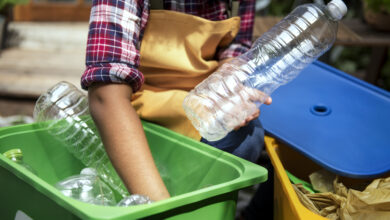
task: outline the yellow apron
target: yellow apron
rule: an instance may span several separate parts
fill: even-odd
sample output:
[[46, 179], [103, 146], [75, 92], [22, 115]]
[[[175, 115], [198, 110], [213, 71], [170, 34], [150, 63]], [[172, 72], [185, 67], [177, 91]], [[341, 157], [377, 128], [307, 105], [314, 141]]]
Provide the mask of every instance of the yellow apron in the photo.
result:
[[214, 71], [218, 66], [218, 62], [215, 58], [215, 54], [218, 47], [224, 47], [230, 44], [239, 30], [240, 18], [236, 17], [220, 21], [212, 21], [195, 16], [172, 11], [160, 10], [151, 10], [148, 22], [144, 34], [140, 51], [141, 56], [139, 69], [144, 74], [145, 82], [140, 92], [135, 93], [132, 103], [139, 116], [145, 120], [150, 121], [197, 140], [200, 140], [200, 135], [187, 118], [182, 107], [182, 103], [188, 92]]

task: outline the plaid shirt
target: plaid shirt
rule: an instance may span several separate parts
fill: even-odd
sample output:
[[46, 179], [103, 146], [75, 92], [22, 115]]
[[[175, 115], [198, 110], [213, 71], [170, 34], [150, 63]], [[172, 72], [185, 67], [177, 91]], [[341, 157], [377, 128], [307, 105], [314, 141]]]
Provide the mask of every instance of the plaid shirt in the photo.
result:
[[[132, 88], [134, 93], [139, 90], [144, 81], [143, 75], [138, 69], [140, 58], [139, 50], [143, 34], [149, 15], [149, 5], [148, 0], [143, 1], [139, 0], [93, 0], [93, 5], [91, 10], [89, 30], [86, 53], [86, 69], [81, 79], [82, 88], [87, 89], [93, 82], [114, 83], [128, 83]], [[241, 24], [239, 33], [231, 44], [226, 48], [220, 48], [217, 55], [218, 60], [237, 56], [247, 51], [251, 45], [253, 25], [254, 25], [255, 0], [241, 0], [238, 14], [241, 18]], [[164, 9], [177, 11], [202, 17], [211, 20], [223, 20], [228, 18], [227, 13], [226, 1], [222, 0], [164, 0]]]

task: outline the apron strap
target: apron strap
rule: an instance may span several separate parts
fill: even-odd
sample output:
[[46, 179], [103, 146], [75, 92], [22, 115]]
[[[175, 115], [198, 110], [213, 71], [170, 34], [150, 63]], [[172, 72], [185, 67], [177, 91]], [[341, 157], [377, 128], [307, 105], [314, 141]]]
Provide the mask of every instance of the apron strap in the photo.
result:
[[[228, 18], [235, 17], [233, 16], [238, 16], [239, 8], [239, 4], [240, 4], [238, 0], [225, 0], [227, 5], [227, 10]], [[164, 1], [162, 0], [150, 0], [150, 9], [153, 10], [163, 10], [164, 8]]]

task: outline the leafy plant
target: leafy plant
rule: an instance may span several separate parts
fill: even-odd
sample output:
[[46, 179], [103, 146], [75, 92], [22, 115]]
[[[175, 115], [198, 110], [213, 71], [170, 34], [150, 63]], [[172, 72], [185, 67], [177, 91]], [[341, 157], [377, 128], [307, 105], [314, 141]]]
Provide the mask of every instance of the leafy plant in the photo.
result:
[[365, 6], [369, 9], [370, 9], [375, 12], [380, 12], [390, 14], [390, 0], [364, 0]]
[[293, 1], [277, 0], [271, 0], [271, 1], [267, 9], [268, 15], [277, 16], [284, 16], [291, 12], [292, 9]]
[[26, 3], [29, 1], [27, 0], [0, 0], [0, 11], [7, 5], [14, 5], [19, 4]]

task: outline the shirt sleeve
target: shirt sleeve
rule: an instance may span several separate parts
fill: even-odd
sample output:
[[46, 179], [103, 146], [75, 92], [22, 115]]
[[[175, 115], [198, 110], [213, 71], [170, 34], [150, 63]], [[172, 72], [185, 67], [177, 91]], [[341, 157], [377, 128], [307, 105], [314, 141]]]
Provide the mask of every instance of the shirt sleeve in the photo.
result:
[[252, 37], [254, 24], [255, 10], [255, 0], [241, 0], [239, 7], [239, 15], [241, 19], [239, 32], [233, 41], [228, 47], [222, 48], [219, 50], [217, 55], [219, 60], [223, 60], [224, 59], [238, 56], [244, 53], [250, 49], [252, 42]]
[[81, 85], [83, 89], [88, 89], [89, 86], [96, 82], [109, 83], [126, 83], [130, 85], [134, 92], [138, 91], [144, 82], [143, 74], [138, 69], [140, 60], [139, 47], [149, 14], [147, 4], [144, 5], [144, 1], [130, 0], [93, 0], [91, 11], [86, 52], [86, 69], [81, 78]]

